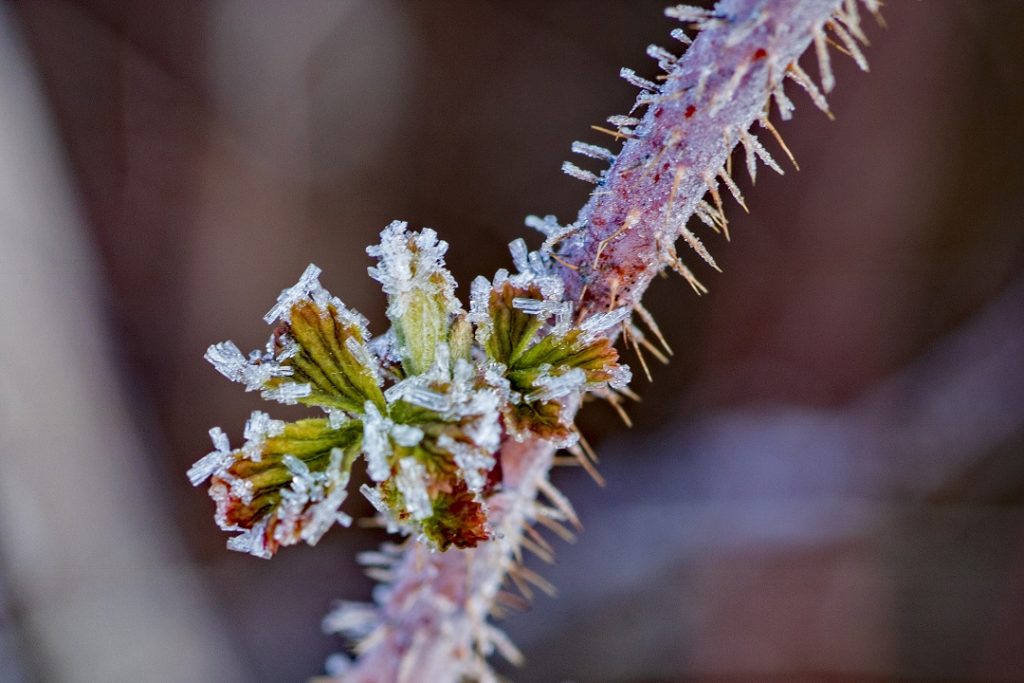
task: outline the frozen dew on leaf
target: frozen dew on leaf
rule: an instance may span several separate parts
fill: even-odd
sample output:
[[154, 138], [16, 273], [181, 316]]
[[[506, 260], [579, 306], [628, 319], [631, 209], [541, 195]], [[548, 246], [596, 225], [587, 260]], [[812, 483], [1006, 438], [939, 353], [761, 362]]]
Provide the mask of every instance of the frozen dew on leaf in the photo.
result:
[[[222, 374], [271, 400], [320, 408], [325, 417], [284, 423], [256, 410], [245, 425], [243, 447], [232, 450], [224, 433], [213, 430], [214, 450], [195, 464], [188, 476], [196, 486], [208, 479], [220, 527], [242, 533], [229, 541], [230, 547], [265, 557], [300, 540], [313, 545], [330, 527], [351, 521], [342, 510], [354, 461], [362, 455], [372, 484], [360, 488], [392, 529], [415, 535], [437, 549], [472, 546], [491, 537], [486, 505], [502, 475], [498, 454], [503, 438], [537, 437], [565, 447], [576, 442], [572, 408], [582, 392], [622, 388], [630, 377], [607, 336], [629, 313], [618, 309], [574, 324], [572, 304], [565, 300], [562, 280], [552, 273], [552, 245], [579, 232], [576, 225], [561, 227], [553, 217], [529, 219], [547, 238], [539, 251], [530, 251], [523, 239], [509, 244], [515, 275], [501, 269], [492, 280], [478, 278], [472, 283], [468, 314], [455, 296], [455, 283], [443, 260], [448, 246], [430, 228], [412, 232], [404, 222], [394, 221], [383, 230], [380, 243], [366, 250], [378, 263], [368, 271], [386, 293], [391, 329], [373, 340], [364, 319], [320, 286], [320, 268], [310, 265], [296, 284], [284, 290], [265, 319], [275, 326], [266, 348], [245, 356], [231, 341], [212, 346], [206, 356]], [[611, 157], [609, 151], [580, 143], [575, 150], [601, 158]]]

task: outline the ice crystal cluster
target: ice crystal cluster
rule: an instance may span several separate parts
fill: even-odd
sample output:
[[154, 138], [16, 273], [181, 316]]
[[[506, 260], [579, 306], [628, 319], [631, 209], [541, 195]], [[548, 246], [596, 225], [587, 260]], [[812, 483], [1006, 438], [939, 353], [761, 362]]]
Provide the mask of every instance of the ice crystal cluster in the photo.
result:
[[432, 229], [413, 231], [397, 220], [383, 230], [380, 244], [366, 250], [378, 263], [368, 271], [387, 295], [390, 330], [373, 339], [365, 319], [319, 285], [320, 269], [310, 264], [296, 284], [283, 291], [264, 320], [275, 326], [265, 348], [245, 355], [231, 341], [212, 345], [205, 356], [223, 375], [270, 400], [319, 408], [322, 416], [287, 423], [256, 410], [244, 426], [244, 444], [233, 449], [221, 428], [211, 429], [214, 450], [194, 464], [187, 475], [195, 486], [209, 480], [218, 524], [225, 530], [242, 532], [228, 540], [228, 547], [265, 558], [301, 540], [313, 546], [334, 524], [348, 525], [352, 519], [343, 511], [354, 464], [362, 458], [370, 482], [359, 488], [393, 530], [408, 533], [438, 550], [472, 547], [494, 535], [488, 517], [488, 498], [503, 484], [498, 449], [506, 436], [519, 440], [537, 437], [564, 448], [577, 442], [571, 399], [588, 390], [623, 389], [631, 378], [605, 333], [628, 317], [629, 309], [614, 310], [576, 324], [571, 303], [564, 300], [562, 281], [551, 274], [549, 258], [539, 252], [529, 253], [521, 239], [511, 245], [516, 274], [500, 271], [489, 281], [482, 277], [473, 282], [468, 313], [455, 295], [456, 283], [443, 262], [447, 246]]

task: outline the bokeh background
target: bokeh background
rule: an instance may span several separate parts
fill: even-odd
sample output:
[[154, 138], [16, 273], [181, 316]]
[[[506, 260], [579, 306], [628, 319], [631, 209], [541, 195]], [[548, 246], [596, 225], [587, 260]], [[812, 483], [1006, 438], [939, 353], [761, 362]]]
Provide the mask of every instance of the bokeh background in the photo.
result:
[[[266, 340], [260, 316], [311, 260], [325, 268], [324, 283], [383, 330], [383, 297], [366, 273], [365, 245], [394, 217], [434, 227], [450, 242], [450, 265], [461, 283], [509, 264], [505, 248], [530, 212], [572, 220], [588, 189], [557, 170], [573, 139], [602, 142], [588, 127], [628, 108], [635, 92], [615, 75], [624, 64], [654, 77], [644, 46], [669, 43], [661, 2], [438, 0], [222, 0], [210, 1], [25, 0], [0, 4], [0, 526], [0, 681], [298, 681], [322, 672], [323, 658], [344, 644], [320, 632], [319, 621], [335, 599], [367, 599], [371, 587], [353, 557], [382, 540], [374, 529], [335, 530], [317, 548], [291, 547], [269, 562], [227, 552], [204, 491], [189, 488], [184, 469], [209, 449], [206, 429], [221, 424], [235, 438], [259, 399], [219, 376], [201, 358], [206, 345], [229, 337], [251, 349]], [[605, 405], [588, 406], [581, 417], [609, 483], [601, 490], [576, 468], [554, 475], [576, 504], [586, 528], [577, 545], [559, 544], [558, 565], [542, 570], [562, 591], [504, 624], [527, 654], [527, 668], [507, 673], [520, 681], [1024, 681], [1024, 134], [1024, 3], [1013, 0], [892, 0], [885, 31], [869, 21], [871, 74], [833, 52], [838, 79], [831, 123], [798, 92], [796, 120], [778, 125], [803, 169], [778, 178], [763, 168], [755, 188], [739, 173], [752, 215], [731, 208], [733, 243], [708, 236], [724, 275], [696, 266], [711, 293], [698, 299], [677, 277], [655, 283], [646, 300], [676, 351], [672, 363], [636, 380], [635, 429], [626, 430]]]

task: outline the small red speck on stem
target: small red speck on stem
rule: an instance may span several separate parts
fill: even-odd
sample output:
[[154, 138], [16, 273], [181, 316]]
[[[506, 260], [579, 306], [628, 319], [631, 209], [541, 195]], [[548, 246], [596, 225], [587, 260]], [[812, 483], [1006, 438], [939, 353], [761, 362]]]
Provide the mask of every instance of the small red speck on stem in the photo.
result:
[[693, 105], [689, 105], [685, 111], [685, 118], [689, 119], [693, 116], [696, 111], [696, 107]]

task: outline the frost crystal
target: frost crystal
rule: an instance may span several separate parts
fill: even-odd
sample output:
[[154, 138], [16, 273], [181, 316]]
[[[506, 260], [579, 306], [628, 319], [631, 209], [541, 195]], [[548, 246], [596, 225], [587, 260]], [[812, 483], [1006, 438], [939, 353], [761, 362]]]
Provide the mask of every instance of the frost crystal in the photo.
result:
[[556, 375], [550, 374], [550, 367], [540, 369], [541, 373], [534, 381], [535, 391], [525, 398], [529, 401], [546, 401], [563, 397], [580, 391], [587, 385], [587, 375], [581, 368], [572, 368], [562, 374]]
[[[525, 225], [534, 229], [545, 235], [545, 239], [542, 245], [542, 250], [549, 252], [558, 244], [573, 235], [578, 233], [581, 229], [579, 223], [572, 223], [566, 226], [559, 225], [555, 216], [547, 215], [541, 218], [531, 215], [525, 218]], [[575, 145], [580, 143], [574, 143], [573, 151], [577, 151]]]
[[201, 458], [188, 470], [187, 475], [192, 485], [197, 486], [207, 479], [232, 459], [228, 437], [219, 427], [214, 427], [208, 431], [214, 446], [214, 450]]
[[267, 522], [263, 521], [252, 528], [237, 536], [232, 537], [227, 540], [227, 549], [250, 554], [265, 559], [269, 559], [272, 555], [266, 545], [265, 537]]
[[390, 467], [389, 458], [392, 451], [389, 437], [391, 428], [393, 424], [390, 420], [382, 416], [377, 407], [372, 402], [366, 402], [365, 411], [363, 439], [363, 447], [367, 465], [367, 470], [371, 479], [377, 482], [385, 481], [390, 475]]
[[313, 264], [309, 264], [296, 284], [282, 291], [278, 297], [277, 302], [264, 317], [265, 322], [270, 323], [279, 320], [288, 321], [291, 308], [298, 302], [307, 297], [321, 298], [326, 295], [319, 282], [318, 278], [321, 272], [320, 268]]
[[297, 403], [299, 399], [307, 397], [312, 394], [312, 386], [309, 384], [301, 384], [293, 382], [285, 382], [271, 389], [266, 389], [261, 392], [261, 396], [268, 400], [273, 400], [286, 405], [293, 405]]
[[247, 359], [232, 341], [225, 341], [210, 346], [204, 356], [219, 372], [230, 380], [244, 384], [247, 391], [257, 390], [273, 378], [289, 376], [293, 373], [290, 368], [282, 366], [272, 357], [262, 357], [256, 352]]
[[381, 284], [383, 290], [389, 297], [389, 315], [394, 319], [402, 316], [409, 301], [409, 296], [418, 291], [424, 291], [441, 296], [452, 313], [460, 308], [454, 295], [455, 281], [444, 265], [443, 259], [448, 247], [447, 242], [438, 239], [435, 231], [427, 227], [418, 233], [409, 232], [405, 221], [393, 221], [382, 231], [380, 245], [367, 247], [367, 254], [378, 259], [378, 265], [368, 269], [370, 276]]
[[260, 411], [253, 411], [246, 423], [243, 434], [246, 442], [242, 449], [246, 457], [255, 462], [259, 462], [261, 458], [261, 449], [266, 438], [277, 436], [283, 433], [285, 426], [284, 421], [271, 419], [267, 414]]
[[[486, 484], [488, 472], [495, 466], [495, 460], [491, 450], [485, 447], [470, 445], [456, 440], [447, 435], [442, 435], [438, 440], [438, 445], [452, 453], [469, 490], [477, 493], [481, 492]], [[479, 435], [485, 440], [490, 440], [490, 435]], [[500, 433], [494, 435], [500, 438]]]
[[406, 509], [414, 520], [420, 521], [430, 517], [432, 513], [431, 500], [426, 488], [427, 473], [426, 468], [413, 457], [404, 457], [399, 462], [399, 470], [395, 478], [395, 484], [403, 496]]

